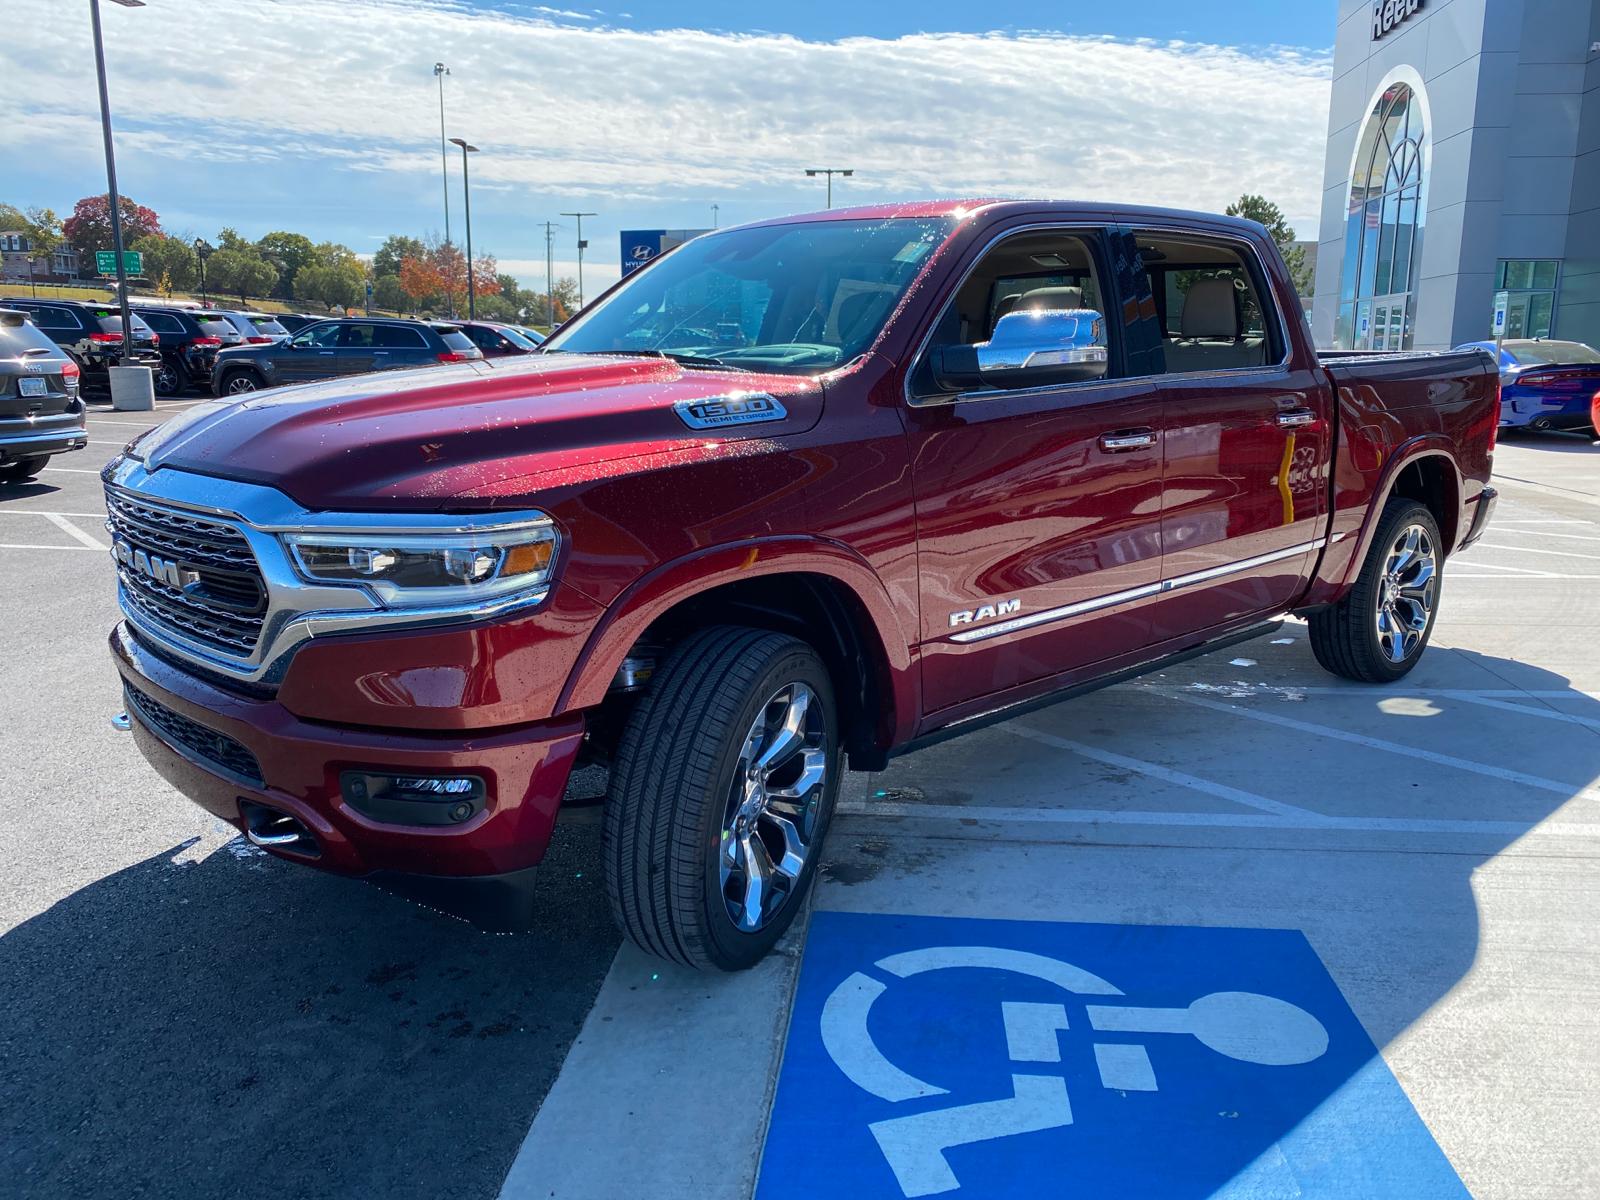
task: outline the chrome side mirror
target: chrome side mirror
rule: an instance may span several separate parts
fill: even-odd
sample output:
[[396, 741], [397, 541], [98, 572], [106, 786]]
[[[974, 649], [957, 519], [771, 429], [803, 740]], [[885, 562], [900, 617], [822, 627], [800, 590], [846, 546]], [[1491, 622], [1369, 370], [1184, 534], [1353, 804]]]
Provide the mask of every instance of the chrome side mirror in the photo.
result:
[[999, 318], [990, 341], [984, 343], [947, 346], [936, 352], [932, 368], [939, 387], [949, 391], [964, 391], [982, 387], [1017, 388], [1086, 381], [1105, 377], [1109, 365], [1104, 316], [1098, 311], [1086, 309], [1063, 310], [1017, 310]]

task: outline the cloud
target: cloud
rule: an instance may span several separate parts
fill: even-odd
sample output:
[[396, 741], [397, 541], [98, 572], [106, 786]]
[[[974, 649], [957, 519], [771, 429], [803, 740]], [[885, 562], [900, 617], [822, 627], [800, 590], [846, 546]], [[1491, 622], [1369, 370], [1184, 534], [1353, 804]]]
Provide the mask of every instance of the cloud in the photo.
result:
[[[1246, 189], [1272, 197], [1304, 228], [1316, 227], [1331, 64], [1325, 56], [1283, 47], [1251, 52], [1223, 47], [1048, 34], [926, 34], [813, 42], [782, 35], [616, 29], [585, 13], [534, 5], [512, 11], [470, 8], [457, 0], [232, 0], [227, 4], [158, 4], [108, 17], [114, 103], [124, 152], [190, 161], [198, 154], [228, 165], [248, 187], [249, 169], [283, 172], [289, 159], [341, 170], [419, 176], [438, 171], [438, 97], [431, 71], [435, 59], [451, 64], [446, 96], [450, 122], [483, 149], [473, 162], [473, 181], [625, 206], [693, 196], [793, 194], [803, 165], [844, 165], [858, 172], [843, 192], [853, 199], [970, 194], [1044, 195], [1219, 208]], [[8, 34], [0, 48], [0, 75], [23, 82], [12, 99], [22, 116], [0, 124], [0, 148], [35, 155], [62, 144], [93, 147], [97, 141], [94, 89], [75, 71], [38, 70], [37, 63], [88, 62], [87, 21], [62, 19], [52, 0], [7, 0]], [[205, 46], [203, 70], [174, 66], [171, 45]]]

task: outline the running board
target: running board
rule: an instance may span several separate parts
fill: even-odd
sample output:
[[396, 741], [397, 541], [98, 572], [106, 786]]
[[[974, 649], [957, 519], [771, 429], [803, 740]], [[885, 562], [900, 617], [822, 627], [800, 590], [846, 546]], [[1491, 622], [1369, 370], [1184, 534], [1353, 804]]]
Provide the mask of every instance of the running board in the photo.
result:
[[896, 758], [990, 726], [1167, 668], [1174, 665], [1274, 633], [1281, 629], [1284, 623], [1281, 619], [1267, 622], [1154, 659], [1109, 675], [1054, 691], [965, 719], [923, 735], [889, 751], [887, 758]]

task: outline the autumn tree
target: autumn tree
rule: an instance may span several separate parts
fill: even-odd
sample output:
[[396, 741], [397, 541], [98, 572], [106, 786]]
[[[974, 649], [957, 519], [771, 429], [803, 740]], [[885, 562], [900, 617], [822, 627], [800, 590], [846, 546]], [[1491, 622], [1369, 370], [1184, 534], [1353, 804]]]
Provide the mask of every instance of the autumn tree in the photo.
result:
[[[62, 223], [62, 233], [65, 239], [91, 265], [96, 251], [114, 249], [114, 244], [109, 195], [84, 197], [76, 203], [72, 215]], [[137, 203], [125, 195], [119, 197], [118, 211], [121, 219], [123, 245], [128, 248], [136, 241], [148, 236], [162, 235], [159, 217], [153, 210]]]
[[130, 249], [142, 253], [144, 275], [151, 280], [167, 279], [171, 289], [186, 291], [195, 285], [199, 278], [199, 259], [193, 248], [182, 240], [164, 235], [148, 235], [132, 243]]
[[[402, 259], [399, 280], [401, 289], [420, 306], [434, 305], [459, 310], [467, 306], [468, 274], [465, 256], [450, 242], [429, 241], [420, 255], [408, 256]], [[475, 259], [473, 266], [473, 290], [476, 297], [493, 296], [501, 290], [497, 263], [493, 256], [486, 255]]]

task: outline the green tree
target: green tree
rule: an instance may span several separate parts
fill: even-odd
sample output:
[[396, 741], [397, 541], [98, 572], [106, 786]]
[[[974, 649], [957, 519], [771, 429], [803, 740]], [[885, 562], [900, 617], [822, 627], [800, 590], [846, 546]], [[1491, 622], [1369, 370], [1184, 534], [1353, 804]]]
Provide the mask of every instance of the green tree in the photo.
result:
[[144, 275], [151, 280], [158, 280], [165, 276], [173, 289], [186, 291], [195, 286], [199, 278], [199, 260], [193, 248], [184, 241], [165, 235], [149, 235], [134, 242], [130, 248], [143, 254]]
[[1301, 295], [1310, 295], [1314, 283], [1312, 271], [1307, 261], [1304, 247], [1296, 245], [1297, 238], [1296, 231], [1289, 226], [1280, 208], [1264, 197], [1246, 193], [1225, 210], [1227, 215], [1252, 220], [1266, 227], [1284, 257], [1297, 291]]
[[[209, 257], [207, 267], [208, 281], [217, 291], [239, 295], [241, 304], [247, 303], [249, 296], [267, 297], [277, 279], [277, 269], [255, 252], [253, 246], [245, 242], [246, 249], [230, 248], [219, 249]], [[224, 230], [218, 239], [223, 241], [232, 230]]]
[[342, 309], [353, 307], [361, 303], [364, 296], [365, 278], [364, 271], [359, 262], [323, 265], [314, 263], [303, 267], [296, 275], [294, 295], [296, 299]]
[[301, 234], [284, 231], [274, 231], [265, 235], [255, 243], [255, 249], [262, 258], [273, 265], [278, 272], [277, 292], [286, 299], [294, 295], [294, 281], [298, 271], [315, 260], [315, 248], [310, 239]]
[[407, 258], [422, 258], [426, 249], [421, 239], [399, 235], [390, 235], [382, 244], [374, 256], [372, 262], [372, 270], [375, 277], [392, 276], [399, 277], [401, 262]]
[[256, 245], [246, 239], [231, 227], [224, 227], [219, 233], [217, 239], [217, 246], [219, 250], [233, 251], [249, 255], [259, 255]]
[[378, 308], [392, 312], [400, 313], [413, 311], [412, 301], [401, 286], [398, 272], [390, 274], [377, 275], [374, 281], [373, 305]]

